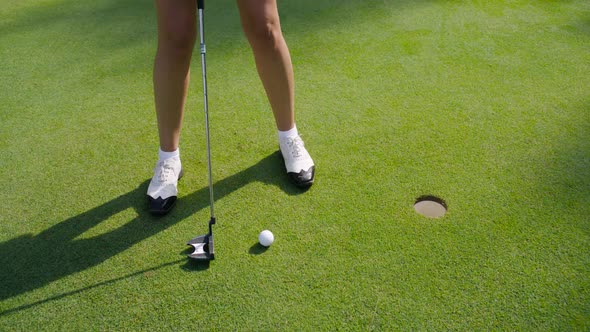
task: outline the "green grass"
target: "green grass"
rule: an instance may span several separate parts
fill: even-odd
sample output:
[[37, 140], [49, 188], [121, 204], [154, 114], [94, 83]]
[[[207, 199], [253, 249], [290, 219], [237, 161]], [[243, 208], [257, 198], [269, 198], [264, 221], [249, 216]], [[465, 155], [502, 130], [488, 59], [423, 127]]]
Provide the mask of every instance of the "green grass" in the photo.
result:
[[[192, 80], [181, 146], [186, 175], [179, 184], [179, 204], [169, 216], [156, 219], [146, 214], [144, 196], [158, 149], [151, 80], [155, 40], [155, 15], [152, 2], [136, 1], [7, 0], [0, 3], [0, 198], [4, 205], [0, 218], [0, 330], [399, 330], [589, 330], [590, 321], [590, 5], [585, 1], [381, 1], [325, 0], [280, 2], [283, 30], [290, 47], [296, 72], [298, 125], [317, 164], [317, 182], [307, 193], [291, 188], [283, 173], [272, 118], [232, 1], [218, 0], [206, 6], [212, 145], [218, 223], [215, 227], [217, 259], [207, 268], [191, 264], [184, 258], [185, 240], [205, 232], [209, 213], [200, 79]], [[416, 215], [412, 206], [416, 197], [430, 193], [444, 198], [450, 208], [445, 218], [433, 220]], [[257, 233], [266, 228], [275, 232], [275, 243], [265, 252], [256, 247]], [[194, 78], [199, 74], [199, 61], [194, 61]]]

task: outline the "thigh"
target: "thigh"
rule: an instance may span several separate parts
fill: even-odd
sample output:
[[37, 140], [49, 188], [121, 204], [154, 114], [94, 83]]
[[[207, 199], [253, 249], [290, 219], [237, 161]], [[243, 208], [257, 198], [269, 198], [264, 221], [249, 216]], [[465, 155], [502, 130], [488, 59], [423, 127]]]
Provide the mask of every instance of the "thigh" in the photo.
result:
[[196, 23], [196, 0], [155, 0], [157, 14], [158, 28], [158, 35], [167, 39], [176, 39], [181, 40], [193, 37], [195, 33]]

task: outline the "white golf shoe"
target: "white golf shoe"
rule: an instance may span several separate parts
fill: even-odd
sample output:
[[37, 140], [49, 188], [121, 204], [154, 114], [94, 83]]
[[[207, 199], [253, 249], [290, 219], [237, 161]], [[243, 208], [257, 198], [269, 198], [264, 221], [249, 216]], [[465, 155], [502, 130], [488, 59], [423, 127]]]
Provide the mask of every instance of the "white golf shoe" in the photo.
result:
[[297, 186], [305, 188], [309, 187], [313, 184], [315, 175], [315, 165], [310, 155], [306, 149], [303, 141], [300, 136], [281, 139], [279, 143], [281, 153], [283, 157], [288, 175]]
[[178, 180], [182, 177], [183, 173], [180, 158], [178, 157], [174, 157], [162, 161], [158, 161], [154, 170], [154, 175], [149, 185], [147, 192], [149, 210], [152, 214], [161, 215], [168, 213], [175, 204], [177, 198], [178, 192], [177, 186]]

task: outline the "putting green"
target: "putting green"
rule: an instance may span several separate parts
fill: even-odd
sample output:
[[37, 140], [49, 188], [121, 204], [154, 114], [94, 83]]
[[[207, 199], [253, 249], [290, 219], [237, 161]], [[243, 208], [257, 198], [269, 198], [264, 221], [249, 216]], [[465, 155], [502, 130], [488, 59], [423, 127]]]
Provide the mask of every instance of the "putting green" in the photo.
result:
[[[216, 199], [215, 260], [210, 266], [193, 265], [186, 260], [187, 240], [206, 231], [209, 218], [204, 127], [200, 79], [191, 81], [180, 150], [186, 174], [180, 182], [177, 207], [165, 218], [154, 218], [146, 212], [145, 195], [158, 149], [151, 76], [156, 40], [154, 4], [143, 1], [8, 0], [0, 2], [0, 200], [5, 204], [0, 215], [0, 330], [179, 330], [191, 326], [204, 330], [590, 330], [590, 61], [590, 7], [587, 1], [475, 1], [329, 0], [279, 1], [283, 31], [290, 48], [296, 75], [297, 125], [317, 165], [317, 182], [305, 193], [291, 186], [284, 173], [272, 117], [247, 43], [242, 34], [235, 1], [217, 0], [206, 5], [209, 93], [214, 186]], [[449, 208], [443, 218], [429, 219], [414, 212], [415, 198], [432, 194], [444, 199]], [[265, 250], [257, 244], [260, 230], [271, 229], [276, 241]], [[201, 70], [195, 53], [192, 72]]]

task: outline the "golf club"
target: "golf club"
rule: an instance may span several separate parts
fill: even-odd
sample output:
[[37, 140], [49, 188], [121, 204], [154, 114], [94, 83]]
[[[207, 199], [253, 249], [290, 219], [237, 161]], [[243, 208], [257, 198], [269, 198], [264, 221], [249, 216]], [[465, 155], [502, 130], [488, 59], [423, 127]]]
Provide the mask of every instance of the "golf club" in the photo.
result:
[[204, 0], [197, 0], [198, 4], [198, 12], [199, 28], [200, 44], [201, 62], [203, 86], [205, 121], [206, 141], [208, 164], [208, 182], [210, 201], [210, 218], [207, 234], [198, 236], [188, 241], [187, 245], [191, 246], [195, 249], [193, 252], [187, 255], [191, 259], [203, 261], [214, 260], [214, 243], [213, 239], [212, 226], [216, 221], [214, 211], [214, 201], [211, 164], [210, 136], [209, 131], [208, 104], [207, 89], [206, 66], [206, 50], [204, 34], [204, 19], [203, 15], [204, 9]]

